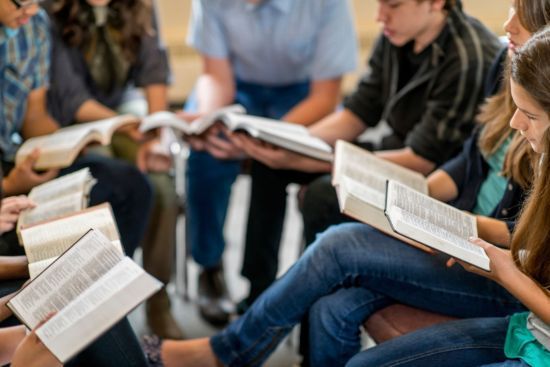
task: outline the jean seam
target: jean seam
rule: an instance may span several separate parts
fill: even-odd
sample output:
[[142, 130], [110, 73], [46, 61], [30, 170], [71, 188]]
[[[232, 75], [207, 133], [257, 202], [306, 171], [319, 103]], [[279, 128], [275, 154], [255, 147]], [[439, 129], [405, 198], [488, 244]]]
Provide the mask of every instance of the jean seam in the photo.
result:
[[427, 352], [415, 355], [402, 358], [396, 361], [392, 361], [390, 364], [386, 364], [378, 367], [395, 367], [405, 363], [432, 356], [439, 354], [444, 353], [463, 350], [484, 349], [501, 349], [504, 347], [501, 345], [495, 345], [489, 344], [485, 345], [475, 344], [465, 345], [458, 347], [448, 347], [431, 350]]

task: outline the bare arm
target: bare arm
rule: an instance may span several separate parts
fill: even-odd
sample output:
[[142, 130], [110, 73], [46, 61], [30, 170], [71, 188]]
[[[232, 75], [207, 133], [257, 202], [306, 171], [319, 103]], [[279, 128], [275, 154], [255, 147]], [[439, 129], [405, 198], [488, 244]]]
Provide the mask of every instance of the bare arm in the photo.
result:
[[26, 256], [0, 256], [0, 279], [6, 280], [7, 279], [15, 279], [28, 278], [29, 275], [28, 270], [28, 261]]
[[448, 173], [442, 170], [437, 170], [429, 175], [427, 179], [429, 192], [429, 195], [434, 198], [441, 201], [446, 202], [450, 201], [454, 199], [458, 196], [458, 189], [455, 182]]
[[196, 89], [198, 104], [198, 113], [207, 113], [232, 103], [235, 99], [235, 80], [230, 62], [226, 59], [219, 59], [203, 56], [203, 71], [198, 80]]
[[[490, 259], [490, 265], [491, 271], [487, 272], [468, 264], [460, 263], [466, 270], [483, 276], [493, 280], [500, 284], [505, 288], [543, 321], [547, 324], [550, 324], [550, 295], [548, 291], [544, 290], [534, 281], [516, 267], [509, 250], [499, 248], [480, 239], [476, 239], [471, 242], [478, 245], [484, 249]], [[449, 266], [455, 261], [454, 260], [448, 263]]]
[[108, 118], [116, 116], [117, 114], [115, 111], [107, 107], [93, 99], [89, 99], [82, 104], [77, 111], [75, 117], [77, 122], [86, 122], [99, 120]]
[[380, 157], [386, 159], [395, 163], [426, 175], [433, 171], [436, 167], [435, 163], [428, 160], [418, 155], [409, 147], [404, 148], [395, 150], [380, 151], [375, 153]]
[[19, 326], [0, 328], [0, 365], [6, 365], [10, 363], [17, 347], [24, 339], [26, 334], [25, 330], [25, 326], [19, 324]]
[[304, 125], [309, 125], [318, 121], [334, 111], [340, 98], [340, 94], [341, 78], [334, 78], [336, 79], [313, 81], [310, 86], [310, 91], [307, 97], [299, 103], [282, 117], [282, 120]]
[[365, 131], [365, 126], [361, 120], [357, 116], [347, 109], [344, 109], [333, 113], [316, 123], [310, 126], [309, 130], [311, 134], [318, 137], [331, 145], [334, 145], [338, 139], [349, 141], [355, 140], [359, 135]]
[[49, 134], [57, 130], [60, 126], [48, 114], [46, 106], [46, 88], [39, 88], [30, 92], [27, 99], [27, 109], [24, 118], [21, 132], [24, 139]]
[[145, 92], [148, 105], [148, 112], [149, 114], [163, 110], [167, 110], [168, 106], [167, 90], [167, 86], [164, 84], [156, 84], [145, 87]]

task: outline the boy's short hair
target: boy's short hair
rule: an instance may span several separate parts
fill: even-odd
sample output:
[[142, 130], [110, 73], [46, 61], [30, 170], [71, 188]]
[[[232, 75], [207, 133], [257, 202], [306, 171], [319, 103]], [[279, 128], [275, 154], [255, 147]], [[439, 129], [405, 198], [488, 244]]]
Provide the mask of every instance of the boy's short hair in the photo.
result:
[[[460, 0], [446, 0], [445, 3], [443, 10], [449, 10], [456, 6], [457, 4]], [[415, 0], [418, 2], [429, 1], [427, 0]]]

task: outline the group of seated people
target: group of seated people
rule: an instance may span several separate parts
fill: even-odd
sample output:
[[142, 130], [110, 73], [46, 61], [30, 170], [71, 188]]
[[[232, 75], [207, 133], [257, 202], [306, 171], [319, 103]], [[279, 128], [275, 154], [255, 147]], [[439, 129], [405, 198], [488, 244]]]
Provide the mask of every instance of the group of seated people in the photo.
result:
[[[212, 337], [187, 340], [171, 313], [169, 296], [164, 289], [146, 301], [146, 319], [153, 334], [140, 342], [125, 318], [67, 363], [76, 366], [260, 366], [294, 327], [301, 322], [303, 366], [550, 366], [550, 227], [545, 220], [550, 211], [550, 30], [550, 0], [512, 0], [505, 25], [506, 46], [480, 22], [464, 12], [461, 0], [378, 0], [376, 19], [384, 28], [374, 44], [366, 72], [353, 92], [340, 101], [342, 76], [356, 68], [357, 46], [349, 2], [340, 0], [193, 0], [188, 43], [201, 54], [203, 70], [180, 115], [189, 121], [232, 103], [241, 103], [249, 114], [306, 125], [310, 133], [333, 146], [338, 139], [354, 142], [369, 129], [386, 123], [389, 132], [375, 142], [356, 142], [382, 158], [427, 176], [429, 196], [475, 215], [479, 237], [469, 240], [484, 250], [491, 261], [488, 272], [441, 253], [427, 253], [341, 214], [330, 176], [332, 164], [276, 147], [216, 124], [200, 135], [185, 137], [191, 148], [186, 175], [188, 247], [200, 268], [197, 303], [203, 319], [224, 329]], [[0, 255], [1, 299], [0, 361], [15, 366], [57, 366], [61, 364], [40, 341], [33, 330], [28, 334], [3, 304], [28, 278], [27, 262], [14, 230], [19, 214], [35, 204], [24, 196], [35, 186], [87, 166], [97, 182], [90, 194], [90, 204], [111, 203], [126, 254], [141, 246], [144, 269], [165, 283], [170, 281], [178, 206], [170, 172], [171, 160], [159, 152], [163, 131], [148, 136], [127, 128], [114, 135], [110, 147], [88, 146], [70, 167], [40, 171], [32, 169], [41, 151], [16, 164], [14, 156], [24, 140], [53, 132], [63, 126], [103, 119], [126, 113], [141, 116], [168, 109], [167, 88], [171, 79], [166, 53], [160, 39], [154, 1], [139, 0], [17, 0], [0, 0], [0, 148], [3, 172], [0, 217]], [[231, 188], [245, 158], [250, 160], [251, 189], [242, 275], [250, 281], [249, 296], [233, 306], [223, 277], [224, 225]], [[374, 313], [395, 303], [450, 316], [456, 320], [427, 327], [361, 351], [361, 325]], [[288, 183], [304, 184], [305, 192], [301, 200], [306, 251], [280, 279], [276, 278]], [[235, 310], [240, 317], [228, 323]]]

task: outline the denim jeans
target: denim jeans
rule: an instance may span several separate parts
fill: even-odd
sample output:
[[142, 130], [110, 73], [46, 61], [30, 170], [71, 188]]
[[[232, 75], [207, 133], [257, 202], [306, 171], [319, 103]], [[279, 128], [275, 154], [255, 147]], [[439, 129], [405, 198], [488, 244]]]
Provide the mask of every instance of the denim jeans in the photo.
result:
[[[223, 363], [231, 366], [260, 365], [281, 340], [311, 307], [316, 314], [327, 302], [335, 306], [330, 313], [313, 318], [312, 333], [311, 361], [314, 366], [343, 366], [359, 349], [358, 329], [361, 322], [371, 314], [384, 306], [397, 302], [424, 309], [463, 318], [482, 317], [498, 317], [525, 310], [523, 306], [501, 286], [489, 280], [467, 272], [457, 265], [449, 269], [445, 265], [446, 256], [428, 254], [400, 242], [364, 224], [358, 223], [347, 223], [332, 227], [320, 236], [288, 272], [264, 292], [244, 315], [223, 331], [211, 339], [213, 350]], [[360, 303], [348, 305], [350, 299], [344, 297], [343, 302], [337, 301], [342, 294], [347, 295], [346, 289], [360, 289], [360, 298], [352, 297], [351, 301]], [[320, 317], [322, 322], [316, 325]]]
[[[240, 161], [232, 160], [221, 161], [215, 158], [206, 152], [198, 152], [192, 150], [187, 165], [186, 183], [187, 201], [187, 231], [192, 255], [196, 262], [206, 268], [215, 266], [220, 263], [225, 245], [223, 230], [232, 185], [240, 171]], [[246, 108], [247, 114], [279, 119], [294, 106], [306, 97], [309, 91], [309, 82], [304, 82], [282, 87], [270, 87], [237, 81], [236, 103], [240, 103]], [[196, 111], [198, 106], [195, 94], [192, 94], [184, 107], [186, 111]]]
[[[476, 318], [453, 321], [419, 330], [385, 342], [373, 348], [367, 349], [354, 357], [347, 363], [345, 367], [363, 367], [367, 366], [388, 367], [406, 367], [444, 366], [449, 367], [478, 366], [487, 364], [504, 362], [505, 357], [503, 349], [508, 323], [508, 318], [502, 317], [500, 318]], [[509, 366], [522, 366], [514, 364]]]
[[482, 366], [483, 367], [528, 367], [530, 366], [523, 361], [521, 360], [507, 360], [505, 361], [500, 363], [496, 363]]
[[125, 317], [70, 361], [67, 364], [68, 367], [74, 366], [83, 367], [95, 367], [99, 366], [106, 367], [147, 367], [148, 365], [141, 347], [131, 326]]

